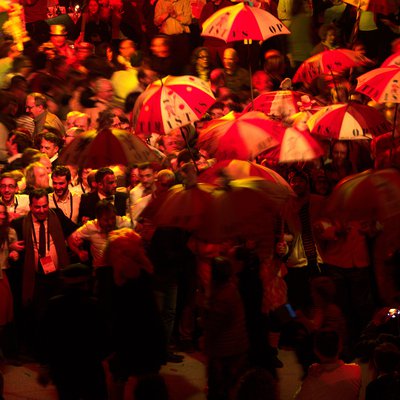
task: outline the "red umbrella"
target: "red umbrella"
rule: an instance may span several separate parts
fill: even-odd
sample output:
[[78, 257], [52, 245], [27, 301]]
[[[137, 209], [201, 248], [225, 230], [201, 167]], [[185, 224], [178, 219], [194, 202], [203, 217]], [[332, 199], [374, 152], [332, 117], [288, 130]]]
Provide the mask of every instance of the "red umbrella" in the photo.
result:
[[254, 111], [242, 114], [238, 114], [230, 113], [223, 117], [213, 121], [200, 131], [197, 146], [206, 150], [211, 157], [215, 157], [219, 160], [228, 159], [236, 159], [249, 160], [254, 159], [257, 155], [266, 150], [279, 144], [277, 137], [282, 127], [279, 123], [270, 119], [264, 114], [260, 112]]
[[337, 104], [328, 106], [323, 108], [315, 114], [310, 117], [307, 123], [311, 132], [312, 133], [325, 138], [345, 140], [371, 139], [376, 136], [389, 132], [392, 128], [391, 124], [388, 122], [380, 112], [372, 107], [353, 102], [346, 104]]
[[140, 163], [148, 161], [161, 161], [162, 159], [158, 154], [149, 148], [145, 142], [130, 132], [117, 129], [104, 129], [99, 132], [92, 130], [84, 132], [73, 140], [61, 153], [59, 159], [59, 164], [66, 165], [72, 165], [84, 168], [88, 167], [93, 168], [99, 168], [111, 165], [128, 165]]
[[135, 131], [146, 134], [157, 133], [163, 134], [175, 129], [196, 121], [202, 117], [210, 106], [215, 102], [215, 98], [208, 83], [199, 78], [189, 75], [180, 77], [169, 76], [151, 83], [142, 95], [142, 102], [140, 106], [140, 110], [136, 117]]
[[381, 67], [393, 67], [395, 66], [400, 67], [400, 52], [397, 52], [388, 57], [381, 65]]
[[397, 10], [397, 4], [398, 6], [397, 0], [343, 0], [345, 3], [350, 4], [362, 10], [366, 11], [370, 11], [381, 14], [386, 15], [393, 13]]
[[247, 4], [241, 2], [238, 4], [224, 8], [216, 12], [203, 23], [201, 36], [208, 36], [217, 38], [229, 42], [253, 39], [254, 40], [263, 41], [274, 36], [284, 34], [290, 34], [290, 32], [281, 21], [268, 12], [260, 8], [252, 7]]
[[339, 182], [327, 200], [326, 207], [327, 212], [345, 221], [350, 221], [352, 220], [369, 222], [378, 221], [382, 222], [389, 219], [400, 216], [400, 172], [396, 169], [369, 170], [348, 177]]
[[280, 136], [280, 145], [269, 150], [264, 153], [265, 158], [281, 163], [287, 163], [309, 161], [320, 157], [324, 154], [324, 150], [316, 140], [306, 131], [299, 131], [298, 129], [290, 127], [285, 130]]
[[400, 102], [400, 67], [391, 66], [393, 67], [377, 68], [362, 75], [357, 78], [358, 83], [356, 89], [358, 91], [366, 95], [379, 103], [389, 102], [396, 103]]
[[244, 110], [244, 112], [251, 111], [260, 111], [271, 117], [278, 118], [286, 118], [302, 110], [314, 110], [316, 105], [316, 101], [313, 101], [306, 93], [288, 90], [282, 90], [278, 91], [273, 91], [261, 94], [248, 104]]
[[354, 51], [346, 49], [335, 49], [333, 50], [325, 51], [317, 54], [306, 60], [300, 65], [293, 78], [293, 82], [298, 82], [311, 83], [314, 79], [323, 74], [327, 74], [340, 73], [350, 68], [358, 66], [364, 66], [373, 62], [361, 54]]
[[235, 160], [226, 160], [220, 161], [211, 167], [201, 172], [198, 177], [198, 181], [201, 182], [213, 184], [217, 184], [221, 179], [221, 173], [231, 179], [258, 178], [261, 178], [269, 182], [290, 188], [290, 186], [283, 177], [273, 170], [256, 163], [248, 161], [233, 159]]
[[186, 188], [182, 185], [177, 185], [169, 189], [166, 198], [160, 207], [154, 218], [155, 225], [169, 227], [177, 227], [189, 231], [194, 231], [204, 224], [206, 213], [213, 199], [211, 193], [216, 186], [205, 184], [199, 184]]

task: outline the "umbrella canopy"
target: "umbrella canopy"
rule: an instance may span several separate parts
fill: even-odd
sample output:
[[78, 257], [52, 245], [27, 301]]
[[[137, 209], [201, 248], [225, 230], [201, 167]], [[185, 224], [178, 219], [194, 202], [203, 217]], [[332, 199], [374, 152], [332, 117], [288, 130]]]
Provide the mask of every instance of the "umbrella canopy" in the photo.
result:
[[388, 57], [381, 65], [381, 67], [390, 67], [395, 66], [400, 67], [400, 52], [397, 52]]
[[253, 179], [242, 179], [231, 181], [225, 187], [214, 190], [212, 203], [207, 208], [203, 227], [195, 233], [200, 238], [212, 242], [217, 242], [232, 239], [241, 238], [270, 237], [274, 235], [273, 228], [274, 219], [277, 214], [277, 207], [276, 198], [263, 189], [262, 186], [266, 181], [257, 178]]
[[[269, 116], [276, 118], [286, 118], [302, 110], [310, 110], [314, 108], [313, 100], [306, 94], [302, 92], [287, 90], [280, 90], [261, 94], [248, 104], [244, 110], [244, 112], [251, 111], [260, 111]], [[303, 100], [307, 98], [307, 104], [305, 104]]]
[[293, 78], [293, 82], [300, 82], [311, 83], [316, 78], [322, 74], [327, 74], [340, 73], [350, 68], [358, 66], [364, 66], [373, 62], [361, 54], [354, 51], [346, 49], [335, 49], [333, 50], [325, 51], [317, 54], [304, 61], [297, 70]]
[[357, 78], [358, 83], [356, 89], [358, 91], [368, 96], [379, 103], [389, 102], [396, 103], [400, 103], [400, 67], [386, 67], [384, 68], [377, 68], [362, 75]]
[[353, 220], [369, 222], [376, 221], [383, 221], [400, 215], [400, 172], [396, 169], [389, 168], [380, 170], [370, 170], [354, 175], [347, 177], [338, 183], [327, 200], [326, 209], [327, 214], [335, 215], [344, 221], [349, 221]]
[[396, 0], [342, 0], [346, 3], [354, 6], [362, 10], [367, 11], [371, 11], [375, 13], [383, 14], [384, 15], [388, 15], [396, 11]]
[[336, 104], [325, 107], [309, 118], [307, 123], [311, 133], [322, 137], [331, 139], [350, 140], [371, 139], [376, 136], [389, 132], [392, 128], [391, 124], [388, 122], [380, 112], [372, 107], [353, 102], [346, 104]]
[[285, 130], [280, 136], [280, 145], [269, 150], [264, 153], [265, 158], [281, 163], [287, 163], [309, 161], [320, 157], [324, 154], [324, 150], [316, 140], [306, 131], [299, 131], [298, 129], [290, 127]]
[[261, 178], [269, 182], [277, 184], [290, 189], [290, 186], [282, 176], [273, 170], [256, 163], [248, 161], [233, 159], [235, 160], [224, 160], [218, 162], [211, 167], [201, 172], [198, 177], [198, 181], [201, 182], [213, 184], [217, 184], [221, 181], [221, 176], [227, 176], [230, 180], [249, 178]]
[[161, 161], [160, 155], [154, 151], [144, 142], [139, 138], [130, 132], [117, 129], [104, 129], [99, 132], [92, 130], [83, 133], [74, 139], [61, 153], [59, 159], [59, 163], [63, 165], [72, 165], [84, 168], [100, 168], [111, 165], [116, 165], [120, 164], [125, 165], [135, 164], [148, 161], [155, 162]]
[[215, 98], [208, 83], [201, 79], [190, 75], [176, 77], [169, 76], [151, 83], [142, 95], [142, 103], [140, 111], [136, 119], [135, 130], [144, 134], [158, 133], [163, 134], [198, 120], [203, 116], [211, 105], [215, 102]]
[[259, 8], [252, 7], [242, 2], [235, 5], [221, 9], [213, 14], [203, 23], [201, 36], [209, 36], [224, 40], [226, 42], [240, 41], [249, 39], [263, 41], [271, 37], [282, 34], [290, 34], [290, 32], [281, 21], [268, 12]]
[[160, 207], [154, 218], [155, 224], [159, 226], [180, 228], [189, 231], [193, 231], [200, 228], [204, 223], [207, 210], [213, 199], [211, 193], [216, 186], [200, 183], [188, 188], [182, 185], [176, 185], [169, 189], [165, 200]]
[[232, 112], [223, 117], [213, 121], [200, 131], [197, 146], [206, 150], [211, 157], [215, 157], [219, 160], [228, 159], [236, 159], [249, 160], [254, 159], [257, 155], [266, 150], [279, 144], [278, 138], [279, 130], [282, 129], [280, 124], [270, 119], [264, 114], [260, 112], [254, 111], [241, 114], [235, 114]]

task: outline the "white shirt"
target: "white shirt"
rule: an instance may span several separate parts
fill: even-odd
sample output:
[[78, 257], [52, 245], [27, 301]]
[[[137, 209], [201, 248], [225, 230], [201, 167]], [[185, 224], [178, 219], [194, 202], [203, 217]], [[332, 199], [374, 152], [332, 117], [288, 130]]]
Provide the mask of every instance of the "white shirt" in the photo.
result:
[[[102, 232], [98, 223], [97, 219], [87, 222], [75, 231], [71, 236], [72, 240], [76, 241], [77, 246], [81, 244], [82, 240], [86, 240], [90, 242], [90, 251], [93, 258], [93, 267], [96, 268], [108, 265], [107, 264], [104, 258], [104, 253], [108, 239], [108, 235], [106, 233]], [[126, 217], [116, 216], [116, 224], [118, 229], [126, 227], [127, 228], [131, 228], [131, 223], [130, 218]]]
[[30, 210], [29, 203], [29, 196], [25, 194], [18, 194], [14, 195], [14, 200], [11, 204], [6, 206], [9, 216], [13, 219], [17, 218], [17, 217], [26, 215]]
[[54, 192], [49, 195], [49, 208], [59, 208], [63, 212], [66, 217], [70, 219], [77, 224], [78, 222], [79, 207], [81, 198], [79, 195], [73, 194], [68, 190], [68, 194], [64, 200], [58, 199]]

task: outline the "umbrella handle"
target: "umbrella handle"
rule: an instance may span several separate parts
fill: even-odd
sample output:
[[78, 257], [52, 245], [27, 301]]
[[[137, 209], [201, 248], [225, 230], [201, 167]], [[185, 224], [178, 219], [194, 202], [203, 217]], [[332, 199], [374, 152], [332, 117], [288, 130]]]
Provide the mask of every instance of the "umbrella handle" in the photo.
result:
[[189, 144], [186, 136], [181, 126], [180, 129], [179, 127], [182, 136], [185, 142], [187, 150], [189, 151], [189, 154], [194, 164], [196, 171], [197, 174], [199, 174], [199, 170], [191, 148]]

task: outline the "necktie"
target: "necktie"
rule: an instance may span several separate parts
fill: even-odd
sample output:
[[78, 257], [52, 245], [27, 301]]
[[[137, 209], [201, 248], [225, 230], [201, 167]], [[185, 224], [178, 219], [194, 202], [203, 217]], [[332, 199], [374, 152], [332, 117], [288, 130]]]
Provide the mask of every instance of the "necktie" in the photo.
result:
[[40, 258], [45, 256], [46, 254], [46, 239], [45, 230], [44, 221], [39, 221], [40, 226], [39, 229], [39, 244], [38, 253]]

